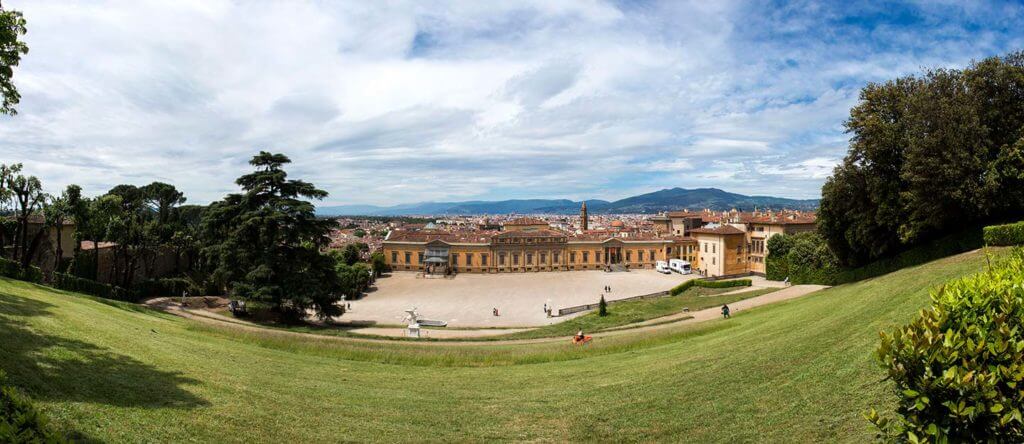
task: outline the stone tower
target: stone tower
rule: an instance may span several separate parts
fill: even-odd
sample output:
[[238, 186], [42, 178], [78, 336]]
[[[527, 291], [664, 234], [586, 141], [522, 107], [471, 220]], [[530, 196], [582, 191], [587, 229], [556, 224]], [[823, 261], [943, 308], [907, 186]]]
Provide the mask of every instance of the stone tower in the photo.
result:
[[581, 226], [581, 230], [586, 231], [588, 230], [588, 215], [587, 210], [586, 203], [587, 202], [583, 201], [580, 211]]

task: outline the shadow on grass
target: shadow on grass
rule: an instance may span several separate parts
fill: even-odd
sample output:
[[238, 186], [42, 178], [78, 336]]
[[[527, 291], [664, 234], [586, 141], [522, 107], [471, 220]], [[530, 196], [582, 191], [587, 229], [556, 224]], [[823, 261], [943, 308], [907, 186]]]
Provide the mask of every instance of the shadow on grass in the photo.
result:
[[88, 402], [120, 407], [169, 408], [189, 409], [210, 404], [206, 401], [184, 390], [183, 386], [197, 384], [197, 380], [185, 377], [179, 372], [168, 372], [130, 357], [85, 341], [46, 334], [34, 330], [25, 318], [46, 316], [53, 317], [52, 304], [22, 297], [6, 292], [0, 292], [0, 365], [7, 373], [9, 382], [23, 389], [34, 399], [64, 402]]

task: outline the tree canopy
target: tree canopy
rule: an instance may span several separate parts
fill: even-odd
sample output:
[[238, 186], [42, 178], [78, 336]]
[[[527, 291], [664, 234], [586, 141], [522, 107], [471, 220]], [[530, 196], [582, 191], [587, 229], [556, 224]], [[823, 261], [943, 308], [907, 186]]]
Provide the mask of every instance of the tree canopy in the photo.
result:
[[18, 113], [15, 107], [20, 101], [20, 95], [13, 81], [14, 67], [18, 66], [22, 56], [28, 53], [28, 47], [21, 37], [27, 33], [26, 21], [20, 11], [4, 10], [0, 5], [0, 114], [14, 115]]
[[823, 187], [818, 228], [841, 263], [854, 266], [897, 253], [909, 246], [930, 240], [970, 224], [1024, 217], [1024, 52], [989, 58], [961, 70], [935, 69], [918, 76], [907, 76], [879, 84], [870, 84], [861, 91], [859, 104], [852, 109], [845, 126], [852, 136], [848, 154]]
[[207, 245], [203, 252], [214, 266], [213, 278], [223, 284], [232, 296], [266, 305], [297, 318], [303, 317], [307, 309], [312, 309], [322, 316], [336, 315], [339, 286], [334, 259], [319, 252], [329, 241], [328, 234], [337, 222], [316, 218], [313, 204], [306, 199], [323, 199], [328, 193], [305, 181], [289, 179], [283, 166], [291, 161], [286, 156], [263, 151], [250, 160], [255, 171], [236, 179], [243, 192], [228, 195], [221, 201], [211, 204], [203, 221], [203, 230]]

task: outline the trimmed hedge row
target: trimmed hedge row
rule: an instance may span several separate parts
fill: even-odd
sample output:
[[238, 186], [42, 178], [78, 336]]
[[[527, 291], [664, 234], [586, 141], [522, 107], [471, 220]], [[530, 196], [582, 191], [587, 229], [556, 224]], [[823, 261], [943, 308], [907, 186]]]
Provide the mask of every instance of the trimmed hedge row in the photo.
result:
[[752, 279], [743, 279], [716, 281], [711, 281], [700, 279], [692, 279], [676, 286], [669, 291], [670, 295], [675, 296], [695, 286], [709, 288], [722, 288], [743, 287], [752, 285]]
[[50, 426], [48, 420], [31, 402], [28, 398], [12, 387], [2, 385], [5, 381], [5, 375], [0, 369], [0, 442], [9, 443], [53, 443], [66, 442]]
[[1024, 221], [1016, 223], [1001, 225], [988, 226], [984, 228], [984, 244], [991, 246], [1005, 246], [1020, 245], [1024, 244]]
[[131, 302], [135, 302], [137, 299], [134, 295], [122, 288], [74, 276], [68, 274], [55, 272], [52, 281], [50, 285], [55, 288], [63, 290], [88, 294], [104, 298], [109, 299]]
[[12, 278], [13, 279], [27, 281], [35, 283], [41, 283], [43, 278], [41, 270], [37, 267], [31, 266], [27, 269], [23, 269], [18, 262], [3, 258], [0, 258], [0, 276]]

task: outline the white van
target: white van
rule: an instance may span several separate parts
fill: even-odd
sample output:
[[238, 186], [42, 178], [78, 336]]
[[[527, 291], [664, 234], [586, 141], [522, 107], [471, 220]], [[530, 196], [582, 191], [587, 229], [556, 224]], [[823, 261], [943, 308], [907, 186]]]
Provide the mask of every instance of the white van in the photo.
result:
[[668, 274], [672, 273], [667, 262], [663, 261], [657, 261], [656, 264], [656, 271], [660, 272], [661, 273]]
[[680, 259], [671, 259], [669, 262], [669, 268], [673, 271], [675, 271], [681, 274], [691, 274], [692, 272], [691, 266], [688, 261], [684, 261]]

